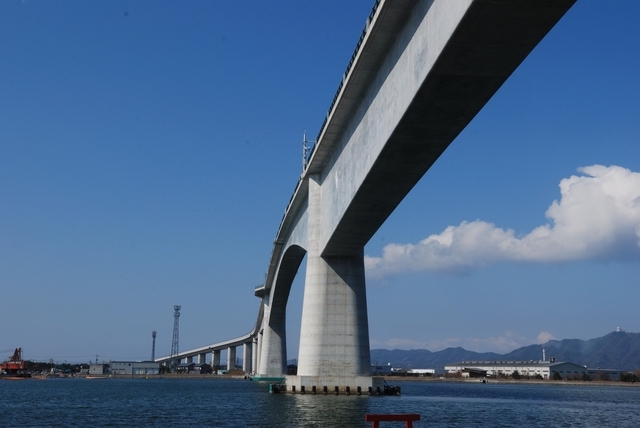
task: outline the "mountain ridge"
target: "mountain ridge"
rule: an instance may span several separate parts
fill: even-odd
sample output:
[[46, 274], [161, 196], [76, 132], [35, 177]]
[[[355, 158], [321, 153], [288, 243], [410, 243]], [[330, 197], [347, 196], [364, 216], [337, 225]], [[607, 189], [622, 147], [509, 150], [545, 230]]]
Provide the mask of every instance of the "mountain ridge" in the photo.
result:
[[446, 364], [464, 361], [498, 360], [513, 361], [541, 360], [544, 347], [547, 359], [554, 357], [558, 361], [567, 361], [593, 368], [598, 368], [616, 369], [629, 371], [640, 368], [640, 333], [625, 332], [621, 330], [612, 332], [601, 337], [587, 340], [575, 339], [551, 340], [543, 344], [534, 344], [522, 347], [505, 354], [469, 351], [461, 347], [449, 348], [434, 352], [425, 349], [407, 350], [399, 350], [375, 349], [371, 351], [371, 363], [377, 365], [386, 365], [390, 362], [393, 367], [412, 368], [435, 368], [440, 372]]

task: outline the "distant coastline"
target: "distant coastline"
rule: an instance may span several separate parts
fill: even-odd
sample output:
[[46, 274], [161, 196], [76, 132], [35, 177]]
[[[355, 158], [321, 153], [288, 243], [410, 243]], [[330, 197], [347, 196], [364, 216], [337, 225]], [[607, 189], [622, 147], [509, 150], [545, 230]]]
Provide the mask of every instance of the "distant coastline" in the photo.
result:
[[[252, 381], [251, 377], [239, 375], [189, 374], [132, 375], [120, 375], [90, 376], [84, 375], [67, 375], [63, 376], [45, 375], [34, 376], [30, 379], [37, 379], [41, 380], [50, 379], [65, 379], [110, 380], [118, 379], [145, 380], [163, 380], [167, 379], [180, 380], [221, 381], [227, 380], [246, 381]], [[541, 385], [566, 386], [617, 387], [640, 387], [640, 382], [604, 381], [579, 381], [524, 379], [517, 380], [509, 379], [497, 379], [491, 378], [486, 380], [487, 383], [498, 384]], [[390, 384], [418, 382], [423, 383], [454, 383], [481, 384], [481, 380], [475, 379], [449, 378], [435, 376], [384, 376], [385, 381]]]
[[[598, 381], [594, 380], [590, 381], [541, 380], [537, 379], [522, 379], [518, 380], [508, 379], [497, 379], [491, 378], [486, 380], [487, 383], [498, 384], [531, 384], [567, 386], [610, 386], [633, 387], [640, 387], [640, 382], [604, 381]], [[482, 384], [477, 378], [472, 379], [452, 378], [447, 378], [435, 376], [405, 377], [407, 376], [383, 376], [387, 383], [400, 382], [428, 382], [457, 383]]]

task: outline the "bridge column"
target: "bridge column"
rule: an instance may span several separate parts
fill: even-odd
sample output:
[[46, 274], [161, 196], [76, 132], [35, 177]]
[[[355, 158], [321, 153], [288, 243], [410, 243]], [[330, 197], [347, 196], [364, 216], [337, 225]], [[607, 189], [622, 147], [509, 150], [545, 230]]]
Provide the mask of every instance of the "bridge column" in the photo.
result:
[[236, 358], [236, 347], [234, 346], [230, 346], [229, 348], [228, 346], [227, 359], [227, 369], [228, 371], [235, 370]]
[[187, 356], [186, 359], [186, 364], [192, 364], [193, 362], [193, 356]]
[[211, 363], [213, 371], [214, 370], [219, 370], [220, 368], [220, 350], [214, 350], [212, 353], [212, 363]]
[[198, 362], [199, 364], [203, 364], [206, 363], [206, 353], [200, 353], [198, 358]]
[[295, 385], [298, 391], [302, 385], [308, 390], [313, 386], [320, 388], [324, 386], [331, 388], [337, 386], [344, 391], [348, 385], [353, 391], [359, 386], [365, 390], [370, 386], [378, 386], [379, 380], [371, 377], [370, 354], [363, 251], [353, 255], [322, 257], [319, 250], [319, 239], [322, 235], [322, 212], [320, 187], [316, 176], [309, 180], [309, 206], [308, 211], [309, 241], [302, 316], [297, 376], [287, 376], [287, 387]]
[[286, 373], [286, 324], [284, 314], [274, 315], [265, 309], [265, 318], [263, 321], [263, 332], [261, 336], [259, 371], [256, 378], [265, 380], [272, 378], [282, 379]]
[[243, 370], [246, 374], [250, 374], [252, 370], [252, 347], [253, 341], [249, 342], [244, 343], [243, 348]]
[[257, 373], [258, 371], [259, 352], [258, 337], [254, 337], [252, 340], [252, 373]]

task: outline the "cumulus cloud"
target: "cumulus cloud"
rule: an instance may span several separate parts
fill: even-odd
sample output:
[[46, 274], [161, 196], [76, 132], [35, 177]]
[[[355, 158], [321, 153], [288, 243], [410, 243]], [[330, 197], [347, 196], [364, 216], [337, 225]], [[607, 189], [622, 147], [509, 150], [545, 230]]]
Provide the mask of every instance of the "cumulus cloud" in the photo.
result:
[[607, 260], [640, 259], [640, 174], [618, 166], [594, 165], [577, 169], [583, 175], [574, 175], [560, 181], [561, 199], [553, 202], [546, 212], [549, 222], [520, 237], [512, 230], [500, 228], [491, 223], [479, 220], [448, 227], [439, 234], [430, 236], [416, 244], [390, 244], [384, 247], [381, 257], [364, 257], [368, 278], [379, 278], [392, 274], [425, 271], [460, 273], [502, 261], [537, 263], [547, 263], [586, 260]]

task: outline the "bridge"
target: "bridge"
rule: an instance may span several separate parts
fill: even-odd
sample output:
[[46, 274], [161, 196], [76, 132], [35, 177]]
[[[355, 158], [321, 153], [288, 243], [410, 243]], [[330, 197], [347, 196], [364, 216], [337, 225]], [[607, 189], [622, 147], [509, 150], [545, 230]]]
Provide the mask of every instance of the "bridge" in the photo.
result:
[[181, 353], [180, 359], [217, 352], [226, 347], [235, 360], [235, 347], [244, 345], [244, 369], [259, 379], [283, 378], [286, 371], [286, 307], [292, 282], [303, 259], [307, 257], [297, 376], [287, 376], [287, 389], [301, 391], [327, 386], [345, 391], [380, 387], [380, 380], [371, 376], [369, 339], [363, 250], [365, 245], [413, 187], [540, 41], [572, 6], [575, 0], [378, 0], [374, 5], [338, 89], [277, 232], [265, 283], [254, 291], [262, 301], [255, 328], [244, 337]]

